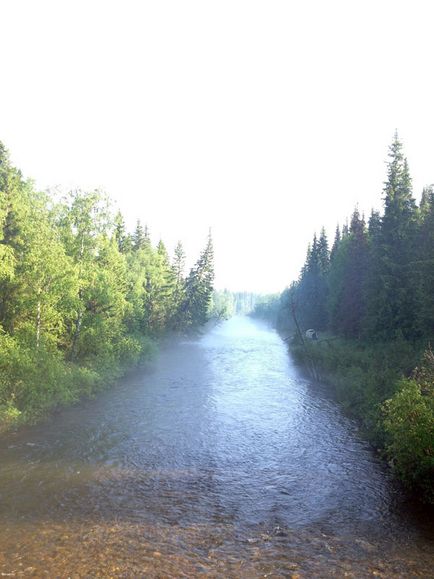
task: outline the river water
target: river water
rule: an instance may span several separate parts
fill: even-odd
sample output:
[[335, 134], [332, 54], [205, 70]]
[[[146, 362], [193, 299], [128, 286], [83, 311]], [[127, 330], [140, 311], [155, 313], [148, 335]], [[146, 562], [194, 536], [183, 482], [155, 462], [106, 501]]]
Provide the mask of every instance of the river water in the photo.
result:
[[359, 435], [355, 424], [344, 416], [322, 387], [303, 378], [292, 364], [284, 343], [272, 329], [246, 318], [234, 318], [210, 330], [201, 338], [165, 346], [150, 370], [136, 372], [96, 398], [59, 413], [47, 423], [9, 434], [0, 440], [0, 490], [1, 512], [0, 541], [0, 576], [93, 577], [433, 577], [434, 562], [433, 526], [429, 511], [410, 503], [385, 467]]

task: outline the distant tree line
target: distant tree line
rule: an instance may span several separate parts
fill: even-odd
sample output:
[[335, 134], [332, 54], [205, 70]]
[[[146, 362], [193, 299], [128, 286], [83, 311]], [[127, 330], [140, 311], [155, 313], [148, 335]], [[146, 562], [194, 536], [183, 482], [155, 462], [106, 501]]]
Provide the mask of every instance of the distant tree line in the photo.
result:
[[258, 315], [262, 307], [270, 301], [270, 296], [251, 292], [234, 292], [227, 289], [222, 290], [215, 290], [212, 298], [211, 315], [216, 319], [224, 320], [236, 315], [248, 315], [255, 311]]
[[4, 424], [18, 418], [33, 418], [55, 405], [75, 400], [84, 393], [88, 393], [149, 353], [153, 339], [168, 331], [187, 331], [202, 326], [208, 319], [214, 281], [212, 236], [194, 266], [185, 276], [185, 256], [182, 244], [178, 244], [171, 260], [162, 240], [156, 247], [152, 246], [148, 229], [138, 221], [134, 233], [127, 233], [122, 214], [112, 213], [106, 196], [99, 192], [73, 191], [60, 201], [48, 194], [39, 192], [11, 163], [5, 146], [0, 143], [0, 422]]

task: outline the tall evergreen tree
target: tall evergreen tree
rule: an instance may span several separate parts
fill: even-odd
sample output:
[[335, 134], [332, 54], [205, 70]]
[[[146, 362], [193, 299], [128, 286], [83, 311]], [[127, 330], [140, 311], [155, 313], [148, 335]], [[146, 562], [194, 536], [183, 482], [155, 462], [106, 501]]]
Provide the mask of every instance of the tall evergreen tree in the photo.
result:
[[340, 245], [341, 239], [341, 234], [340, 229], [338, 224], [336, 227], [334, 240], [333, 243], [330, 254], [330, 261], [331, 263], [334, 259], [338, 251]]
[[414, 337], [416, 333], [417, 303], [411, 264], [414, 259], [416, 226], [416, 205], [412, 193], [407, 160], [403, 156], [402, 145], [396, 133], [389, 151], [388, 173], [384, 189], [384, 200], [385, 208], [377, 243], [373, 250], [375, 257], [374, 269], [369, 291], [369, 317], [367, 321], [368, 334], [387, 340], [401, 332], [405, 337]]
[[310, 246], [309, 245], [306, 259], [297, 288], [297, 295], [296, 300], [300, 322], [304, 329], [313, 328], [317, 330], [322, 330], [326, 329], [328, 321], [327, 300], [328, 291], [327, 280], [327, 271], [329, 264], [329, 256], [327, 240], [324, 229], [318, 241], [316, 233]]
[[348, 235], [341, 244], [332, 263], [330, 277], [330, 290], [331, 294], [329, 304], [333, 328], [336, 332], [341, 333], [347, 337], [360, 337], [365, 313], [365, 286], [368, 269], [368, 258], [369, 252], [367, 235], [364, 218], [360, 216], [357, 207], [352, 216]]
[[434, 334], [434, 185], [424, 188], [420, 205], [420, 217], [419, 228], [417, 238], [417, 246], [418, 252], [417, 257], [412, 266], [417, 285], [417, 291], [419, 307], [419, 327], [422, 334], [430, 339]]
[[147, 226], [144, 229], [139, 219], [137, 221], [136, 227], [132, 237], [133, 243], [133, 249], [136, 251], [150, 247], [150, 241], [149, 232]]
[[182, 243], [179, 240], [175, 248], [172, 264], [172, 268], [174, 277], [174, 290], [173, 295], [174, 305], [171, 322], [172, 328], [179, 329], [182, 323], [182, 305], [185, 298], [185, 278], [184, 274], [185, 268], [185, 261], [186, 257]]
[[207, 245], [195, 265], [191, 270], [185, 284], [185, 296], [184, 301], [181, 307], [181, 312], [184, 322], [187, 327], [198, 327], [207, 321], [212, 297], [214, 277], [214, 253], [211, 232], [208, 237]]
[[132, 241], [131, 236], [127, 233], [124, 219], [119, 210], [115, 216], [114, 225], [114, 237], [116, 241], [118, 248], [121, 253], [126, 254], [132, 249]]
[[326, 277], [329, 267], [330, 261], [330, 255], [327, 237], [324, 226], [320, 233], [320, 237], [318, 241], [318, 259], [321, 272]]
[[160, 240], [153, 258], [153, 267], [148, 273], [146, 281], [146, 300], [145, 304], [149, 328], [152, 333], [156, 334], [160, 333], [166, 329], [173, 314], [174, 305], [175, 276], [171, 266], [166, 248], [162, 240]]

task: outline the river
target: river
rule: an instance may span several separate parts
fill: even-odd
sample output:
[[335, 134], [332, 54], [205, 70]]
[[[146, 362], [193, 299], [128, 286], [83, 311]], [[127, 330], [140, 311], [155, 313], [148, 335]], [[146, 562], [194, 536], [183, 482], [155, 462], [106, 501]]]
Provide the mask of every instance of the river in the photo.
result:
[[324, 388], [302, 377], [291, 361], [284, 343], [273, 329], [247, 318], [234, 318], [208, 331], [202, 338], [165, 345], [150, 369], [134, 372], [109, 391], [55, 415], [49, 421], [0, 438], [0, 489], [1, 511], [0, 542], [0, 576], [69, 577], [406, 577], [433, 577], [434, 562], [433, 524], [428, 511], [409, 502], [384, 465], [359, 435], [356, 424], [345, 417]]

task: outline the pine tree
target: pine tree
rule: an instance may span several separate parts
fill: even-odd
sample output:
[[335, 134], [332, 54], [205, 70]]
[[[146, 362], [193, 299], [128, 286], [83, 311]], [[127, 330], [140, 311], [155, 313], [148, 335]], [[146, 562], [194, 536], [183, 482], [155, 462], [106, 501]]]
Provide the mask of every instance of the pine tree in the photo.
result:
[[178, 241], [174, 251], [173, 268], [176, 278], [177, 286], [181, 286], [184, 278], [185, 262], [186, 256], [181, 241]]
[[368, 231], [369, 239], [371, 243], [377, 245], [379, 244], [379, 240], [381, 233], [381, 217], [379, 211], [372, 210], [369, 220], [368, 227]]
[[185, 277], [184, 279], [185, 261], [186, 258], [182, 243], [179, 241], [175, 247], [174, 256], [172, 264], [172, 268], [175, 282], [174, 287], [173, 300], [174, 302], [171, 323], [172, 329], [179, 329], [182, 323], [182, 314], [181, 309], [185, 296]]
[[341, 239], [341, 235], [339, 225], [336, 226], [336, 227], [334, 240], [330, 254], [330, 264], [334, 259], [338, 251], [340, 245]]
[[173, 314], [174, 307], [175, 276], [171, 266], [166, 248], [162, 240], [160, 240], [152, 262], [153, 267], [149, 270], [146, 280], [146, 298], [145, 305], [149, 330], [154, 334], [158, 334], [164, 331], [169, 326], [169, 322]]
[[126, 232], [126, 228], [124, 219], [121, 213], [118, 211], [115, 217], [114, 225], [115, 223], [114, 235], [118, 248], [121, 253], [126, 254], [132, 249], [132, 240], [130, 235]]
[[136, 228], [132, 237], [133, 245], [133, 249], [136, 251], [144, 249], [149, 248], [150, 244], [150, 240], [149, 233], [147, 226], [144, 229], [141, 224], [140, 220], [137, 220]]
[[318, 243], [318, 259], [321, 272], [326, 277], [329, 267], [330, 261], [330, 254], [328, 244], [327, 236], [324, 227], [321, 230], [320, 237]]
[[372, 277], [369, 290], [369, 314], [367, 322], [367, 330], [369, 335], [383, 339], [389, 339], [401, 334], [408, 338], [416, 336], [417, 305], [416, 290], [411, 265], [415, 255], [416, 213], [416, 206], [411, 189], [411, 181], [407, 161], [403, 155], [401, 143], [396, 133], [389, 152], [388, 174], [384, 189], [384, 199], [385, 209], [378, 238], [373, 249], [374, 259]]
[[332, 265], [333, 272], [330, 277], [330, 283], [332, 296], [330, 300], [332, 323], [334, 330], [348, 337], [360, 337], [366, 308], [365, 297], [365, 287], [368, 270], [368, 257], [369, 253], [366, 227], [364, 219], [356, 207], [352, 216], [348, 235], [343, 242]]
[[184, 301], [181, 307], [181, 312], [185, 326], [196, 328], [204, 324], [208, 319], [208, 315], [213, 291], [214, 273], [214, 258], [212, 238], [210, 233], [208, 237], [207, 244], [199, 259], [195, 265], [191, 270], [185, 284], [185, 296]]
[[329, 265], [329, 256], [327, 238], [323, 229], [319, 241], [315, 233], [311, 246], [309, 244], [306, 258], [297, 287], [297, 295], [296, 299], [301, 326], [305, 329], [313, 328], [317, 330], [322, 330], [326, 329], [328, 321], [327, 300], [328, 291], [327, 280], [327, 272]]
[[417, 283], [417, 289], [419, 308], [419, 327], [422, 334], [428, 338], [434, 337], [434, 187], [432, 185], [424, 189], [419, 209], [420, 220], [419, 221], [419, 228], [417, 236], [417, 244], [418, 252], [416, 260], [413, 262], [412, 267]]

